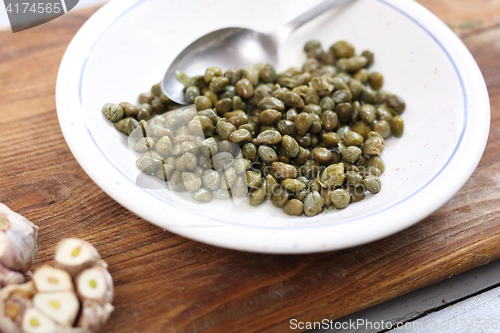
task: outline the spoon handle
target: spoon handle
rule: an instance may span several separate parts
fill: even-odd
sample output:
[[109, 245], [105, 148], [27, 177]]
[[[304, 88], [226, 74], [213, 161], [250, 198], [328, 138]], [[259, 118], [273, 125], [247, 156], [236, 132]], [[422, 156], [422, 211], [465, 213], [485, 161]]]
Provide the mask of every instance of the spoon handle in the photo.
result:
[[277, 38], [278, 44], [282, 44], [293, 32], [304, 24], [308, 22], [323, 13], [332, 8], [337, 7], [351, 0], [326, 0], [293, 20], [286, 24], [275, 32], [274, 35]]

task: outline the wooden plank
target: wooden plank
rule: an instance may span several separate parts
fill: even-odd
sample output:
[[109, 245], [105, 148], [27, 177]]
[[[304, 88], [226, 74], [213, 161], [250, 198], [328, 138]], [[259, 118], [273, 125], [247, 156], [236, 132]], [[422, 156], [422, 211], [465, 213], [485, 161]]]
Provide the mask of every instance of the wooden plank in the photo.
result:
[[69, 151], [60, 131], [55, 111], [54, 92], [57, 70], [64, 51], [72, 37], [94, 10], [88, 9], [66, 15], [47, 24], [15, 35], [9, 32], [0, 32], [0, 126], [3, 138], [0, 142], [0, 201], [40, 225], [40, 248], [36, 267], [51, 260], [53, 246], [63, 237], [81, 237], [92, 242], [108, 262], [116, 285], [115, 311], [107, 327], [108, 332], [278, 332], [288, 330], [290, 317], [302, 320], [335, 319], [401, 295], [472, 268], [477, 254], [489, 255], [492, 261], [500, 256], [500, 213], [498, 209], [500, 202], [500, 76], [498, 72], [499, 49], [490, 43], [490, 38], [500, 38], [500, 30], [487, 31], [488, 36], [466, 41], [485, 75], [492, 103], [492, 127], [487, 148], [478, 168], [466, 185], [443, 207], [430, 217], [409, 229], [376, 243], [347, 250], [328, 253], [292, 256], [264, 255], [226, 250], [195, 242], [162, 230], [133, 215], [102, 192], [81, 169]]
[[[379, 323], [383, 322], [392, 324], [394, 328], [398, 323], [402, 323], [418, 321], [423, 316], [431, 312], [437, 312], [448, 304], [453, 304], [458, 303], [468, 298], [500, 285], [500, 277], [498, 273], [500, 270], [500, 259], [487, 264], [470, 270], [458, 275], [453, 275], [449, 278], [423, 288], [401, 296], [383, 303], [352, 314], [334, 321], [323, 329], [317, 329], [308, 331], [308, 333], [376, 333], [386, 330], [373, 327], [369, 327], [363, 326], [344, 329], [340, 327], [348, 327], [347, 324], [361, 320], [365, 323], [369, 322], [374, 323]], [[483, 305], [488, 309], [492, 310], [495, 308], [487, 304]], [[334, 328], [339, 326], [339, 330]]]
[[430, 314], [409, 323], [401, 329], [395, 329], [388, 331], [392, 333], [399, 332], [432, 332], [439, 333], [458, 332], [465, 333], [488, 332], [498, 332], [500, 329], [500, 287], [499, 287], [454, 305]]

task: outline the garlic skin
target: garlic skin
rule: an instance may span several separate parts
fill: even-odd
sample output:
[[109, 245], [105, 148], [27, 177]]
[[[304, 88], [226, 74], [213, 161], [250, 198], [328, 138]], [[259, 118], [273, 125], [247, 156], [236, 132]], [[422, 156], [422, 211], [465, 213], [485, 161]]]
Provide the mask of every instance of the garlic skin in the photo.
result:
[[12, 211], [5, 205], [0, 203], [0, 262], [5, 268], [23, 273], [27, 272], [31, 266], [38, 250], [37, 241], [37, 235], [38, 227], [32, 223], [27, 219], [19, 214]]
[[90, 332], [95, 333], [100, 332], [104, 327], [108, 319], [114, 308], [110, 303], [106, 303], [103, 308], [97, 301], [87, 300], [83, 302], [82, 308], [76, 327], [80, 328], [85, 329]]
[[24, 276], [22, 273], [15, 271], [9, 269], [0, 264], [0, 288], [6, 287], [6, 286], [14, 284], [20, 284], [24, 283]]

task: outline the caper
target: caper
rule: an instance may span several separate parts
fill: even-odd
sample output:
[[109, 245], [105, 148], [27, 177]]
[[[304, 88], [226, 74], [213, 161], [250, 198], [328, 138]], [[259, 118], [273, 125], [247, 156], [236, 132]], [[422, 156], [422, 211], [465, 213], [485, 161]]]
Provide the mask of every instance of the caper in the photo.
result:
[[222, 172], [220, 183], [220, 187], [228, 189], [233, 186], [234, 183], [237, 177], [237, 174], [234, 168], [231, 167], [226, 169], [226, 170]]
[[314, 192], [309, 193], [304, 200], [304, 212], [307, 216], [311, 217], [316, 215], [320, 213], [323, 209], [324, 201], [323, 197], [316, 191], [312, 191]]
[[142, 137], [144, 138], [140, 138], [135, 144], [133, 148], [136, 152], [140, 152], [143, 153], [148, 151], [152, 149], [153, 148], [155, 143], [153, 139], [149, 137]]
[[276, 162], [278, 159], [276, 152], [272, 148], [267, 145], [260, 145], [258, 148], [258, 153], [260, 158], [264, 163], [271, 164], [272, 162]]
[[280, 162], [273, 162], [272, 165], [273, 170], [277, 173], [279, 177], [286, 179], [287, 178], [296, 178], [298, 175], [298, 171], [291, 165], [286, 163]]
[[387, 97], [386, 102], [387, 106], [400, 114], [403, 112], [406, 106], [406, 105], [403, 99], [396, 95], [392, 94]]
[[209, 202], [210, 201], [212, 197], [212, 193], [208, 190], [204, 188], [200, 188], [200, 189], [194, 192], [192, 192], [192, 198], [197, 201], [203, 203]]
[[374, 106], [370, 104], [364, 104], [361, 106], [360, 115], [360, 116], [364, 123], [371, 124], [375, 119], [376, 115], [376, 111]]
[[292, 199], [285, 204], [283, 208], [284, 212], [289, 215], [296, 216], [300, 216], [303, 212], [304, 206], [302, 202], [300, 200], [296, 199]]
[[193, 154], [189, 152], [186, 152], [180, 157], [176, 160], [175, 165], [176, 169], [180, 171], [190, 170], [194, 170], [197, 166], [197, 157]]
[[[127, 117], [118, 121], [114, 123], [115, 128], [121, 132], [126, 135], [130, 135], [131, 132], [137, 127], [138, 123], [135, 119], [131, 117]], [[133, 121], [135, 125], [129, 132], [129, 125], [131, 122], [132, 121]]]
[[273, 129], [269, 129], [271, 130], [266, 130], [260, 133], [255, 140], [255, 143], [260, 144], [274, 145], [279, 143], [280, 141], [281, 143], [282, 138], [281, 134], [277, 131]]
[[301, 165], [305, 163], [308, 159], [310, 155], [310, 151], [306, 148], [302, 147], [299, 147], [299, 152], [297, 156], [294, 160], [297, 164]]
[[106, 103], [102, 108], [102, 112], [107, 119], [113, 122], [116, 122], [123, 118], [124, 114], [124, 111], [122, 107], [113, 103]]
[[215, 170], [222, 170], [232, 166], [234, 162], [234, 159], [232, 154], [228, 152], [222, 152], [215, 154], [212, 158], [212, 163]]
[[137, 167], [145, 173], [147, 174], [151, 174], [153, 173], [160, 168], [164, 161], [164, 159], [161, 155], [154, 151], [149, 151], [140, 156], [136, 163]]
[[257, 156], [258, 158], [257, 151], [257, 147], [252, 143], [246, 143], [242, 146], [241, 151], [244, 157], [250, 160], [254, 160]]
[[279, 186], [274, 187], [274, 189], [272, 192], [271, 197], [271, 201], [274, 206], [282, 209], [289, 200], [289, 194], [287, 190], [281, 186], [277, 185]]
[[276, 110], [272, 109], [267, 109], [263, 111], [262, 111], [259, 116], [259, 122], [263, 125], [271, 125], [279, 121], [282, 117], [282, 113]]
[[236, 91], [234, 86], [228, 84], [224, 89], [223, 91], [219, 93], [219, 98], [222, 99], [228, 98], [232, 100], [234, 96], [235, 97], [239, 97], [240, 96], [236, 96]]
[[382, 74], [381, 74], [377, 72], [373, 72], [369, 74], [369, 82], [372, 88], [376, 90], [380, 89], [383, 84], [383, 79], [384, 81]]
[[213, 191], [212, 190], [212, 194], [213, 198], [218, 199], [229, 199], [232, 195], [232, 190], [223, 188], [219, 188]]
[[363, 136], [355, 132], [354, 129], [353, 130], [347, 131], [344, 135], [344, 142], [345, 142], [347, 146], [355, 146], [360, 147], [362, 146], [364, 141]]
[[200, 189], [202, 182], [198, 175], [194, 173], [190, 172], [182, 172], [181, 176], [184, 184], [184, 186], [188, 191], [193, 192], [197, 191]]
[[243, 98], [249, 98], [253, 95], [254, 91], [254, 87], [252, 83], [246, 78], [242, 78], [235, 84], [236, 93]]
[[331, 164], [330, 163], [333, 157], [332, 152], [325, 148], [321, 147], [320, 147], [314, 151], [314, 159], [317, 163], [325, 165]]
[[261, 186], [257, 189], [253, 191], [249, 194], [249, 201], [251, 206], [255, 206], [263, 202], [266, 196], [266, 185], [264, 181]]
[[200, 89], [196, 86], [191, 86], [186, 89], [185, 96], [186, 100], [189, 104], [193, 104], [197, 96], [198, 97], [200, 94]]
[[283, 101], [286, 106], [294, 108], [303, 108], [305, 104], [304, 103], [304, 102], [298, 93], [292, 92], [285, 92], [283, 96]]
[[363, 180], [363, 184], [368, 191], [375, 194], [380, 192], [381, 188], [381, 182], [379, 178], [374, 176], [368, 176]]
[[[342, 156], [346, 162], [350, 163], [354, 163], [358, 160], [362, 153], [362, 151], [359, 147], [353, 146], [349, 146], [342, 150], [341, 151]], [[340, 148], [340, 143], [339, 146]]]
[[345, 209], [349, 204], [351, 199], [349, 194], [347, 190], [341, 189], [336, 189], [331, 193], [331, 197], [330, 198], [333, 205], [338, 209]]
[[194, 103], [196, 107], [197, 110], [200, 111], [212, 108], [212, 104], [211, 100], [207, 97], [203, 96], [197, 96], [194, 101]]
[[250, 169], [251, 165], [251, 161], [245, 158], [240, 158], [242, 159], [238, 159], [234, 162], [233, 167], [238, 174], [244, 173], [246, 171]]
[[212, 170], [206, 170], [202, 178], [203, 183], [204, 187], [212, 191], [217, 190], [220, 186], [221, 176], [218, 171]]
[[328, 148], [337, 147], [341, 139], [340, 138], [338, 134], [334, 132], [330, 132], [322, 135], [322, 139], [327, 149]]
[[252, 139], [252, 135], [251, 134], [248, 130], [244, 129], [239, 129], [237, 130], [232, 132], [230, 136], [230, 140], [235, 144], [237, 144], [239, 145], [245, 142], [247, 142], [251, 140]]
[[388, 122], [385, 120], [380, 120], [373, 124], [373, 130], [381, 134], [384, 139], [389, 137], [391, 134], [391, 130], [389, 122]]
[[302, 136], [306, 135], [310, 128], [312, 124], [312, 120], [309, 114], [305, 112], [301, 112], [294, 121], [297, 132], [298, 135]]
[[363, 152], [368, 155], [379, 155], [383, 150], [385, 145], [383, 139], [379, 137], [375, 136], [371, 137], [369, 137], [365, 142]]
[[330, 47], [332, 48], [336, 56], [340, 58], [347, 58], [351, 57], [354, 53], [354, 48], [349, 42], [345, 41], [339, 41], [334, 44]]
[[395, 137], [400, 137], [403, 135], [404, 129], [404, 122], [402, 118], [398, 116], [396, 116], [391, 119], [391, 130]]
[[333, 164], [327, 167], [323, 172], [320, 177], [321, 183], [328, 187], [332, 187], [339, 186], [343, 184], [345, 178], [344, 169], [344, 164], [340, 163], [336, 164]]
[[346, 174], [346, 178], [348, 183], [355, 186], [357, 185], [361, 185], [363, 180], [363, 176], [359, 173], [354, 171], [347, 171]]

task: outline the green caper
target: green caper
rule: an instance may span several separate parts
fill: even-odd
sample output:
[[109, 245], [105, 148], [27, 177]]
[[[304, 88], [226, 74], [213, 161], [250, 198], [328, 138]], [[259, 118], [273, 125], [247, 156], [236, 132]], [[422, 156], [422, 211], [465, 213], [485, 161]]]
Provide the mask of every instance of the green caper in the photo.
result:
[[182, 172], [181, 176], [184, 184], [184, 186], [188, 191], [193, 192], [197, 191], [200, 189], [202, 182], [198, 175], [194, 173], [190, 172]]
[[194, 101], [194, 103], [196, 107], [197, 110], [200, 111], [212, 108], [212, 104], [211, 100], [207, 97], [203, 96], [197, 96]]
[[254, 87], [251, 81], [246, 78], [242, 78], [235, 84], [236, 93], [243, 98], [251, 98], [254, 92]]
[[186, 152], [180, 157], [176, 160], [175, 165], [176, 169], [180, 171], [190, 170], [194, 170], [197, 166], [197, 156], [189, 152]]
[[393, 117], [392, 113], [385, 108], [383, 107], [378, 107], [376, 111], [376, 114], [377, 120], [384, 120], [390, 123]]
[[121, 132], [126, 135], [129, 135], [133, 130], [129, 132], [129, 124], [132, 120], [133, 121], [138, 124], [138, 123], [135, 119], [131, 117], [127, 117], [118, 121], [114, 123], [115, 128]]
[[216, 190], [216, 189], [220, 188], [221, 176], [218, 171], [212, 170], [206, 170], [202, 178], [203, 183], [204, 187], [212, 191]]
[[294, 160], [297, 164], [301, 165], [305, 163], [308, 159], [310, 155], [310, 153], [309, 149], [303, 147], [299, 147], [299, 151], [297, 156]]
[[391, 127], [389, 123], [385, 120], [380, 120], [373, 124], [373, 130], [381, 134], [384, 139], [389, 137], [391, 134]]
[[255, 143], [260, 144], [274, 145], [279, 143], [280, 141], [281, 143], [282, 138], [281, 134], [277, 131], [273, 129], [269, 129], [271, 130], [265, 130], [259, 134], [255, 140]]
[[381, 182], [379, 178], [374, 176], [368, 176], [363, 180], [363, 184], [368, 191], [375, 194], [380, 192], [381, 188]]
[[391, 119], [391, 130], [395, 137], [400, 137], [403, 135], [404, 129], [404, 122], [402, 118], [398, 116], [396, 116]]
[[360, 69], [353, 75], [354, 79], [358, 80], [363, 84], [367, 82], [368, 78], [368, 73], [367, 69], [363, 68], [361, 69]]
[[371, 137], [369, 137], [365, 142], [363, 152], [368, 155], [379, 155], [384, 149], [385, 144], [382, 138], [375, 136]]
[[197, 201], [203, 203], [209, 202], [212, 198], [212, 193], [208, 190], [204, 188], [200, 188], [199, 190], [192, 192], [192, 198]]
[[247, 142], [251, 140], [252, 139], [252, 135], [248, 130], [244, 129], [239, 129], [237, 130], [232, 132], [230, 136], [230, 140], [235, 144], [239, 145], [245, 142]]
[[257, 152], [257, 148], [255, 145], [255, 144], [248, 142], [250, 143], [246, 143], [242, 146], [241, 151], [243, 155], [246, 159], [253, 160], [254, 160], [258, 157]]
[[365, 193], [364, 186], [362, 185], [358, 185], [356, 186], [349, 186], [348, 185], [347, 190], [350, 196], [350, 201], [351, 203], [358, 202], [364, 199], [365, 197]]
[[260, 158], [264, 163], [271, 164], [272, 162], [276, 162], [278, 159], [276, 152], [272, 148], [267, 145], [260, 145], [258, 148], [258, 153]]
[[382, 75], [383, 74], [381, 74], [377, 72], [373, 72], [369, 74], [369, 82], [372, 88], [376, 90], [380, 89], [382, 87], [384, 79]]
[[234, 162], [234, 158], [232, 154], [228, 152], [222, 152], [215, 154], [212, 158], [212, 163], [215, 170], [222, 170], [232, 166]]
[[366, 65], [368, 61], [365, 57], [361, 56], [353, 56], [349, 58], [346, 63], [346, 70], [352, 72], [354, 72], [362, 68]]
[[136, 152], [140, 152], [143, 153], [148, 151], [152, 149], [153, 148], [155, 143], [153, 139], [149, 137], [142, 137], [144, 138], [140, 138], [135, 144], [133, 148]]
[[317, 40], [313, 39], [306, 42], [304, 46], [304, 52], [306, 52], [306, 53], [316, 48], [320, 48], [321, 46], [321, 42]]
[[312, 123], [312, 120], [310, 114], [305, 112], [301, 112], [296, 118], [294, 122], [297, 132], [298, 135], [302, 136], [306, 135], [311, 127]]
[[279, 186], [274, 187], [274, 191], [273, 189], [271, 196], [271, 201], [274, 206], [282, 209], [289, 200], [289, 193], [286, 189], [281, 186], [277, 185]]
[[[346, 162], [351, 163], [355, 163], [360, 157], [362, 153], [362, 151], [359, 147], [353, 146], [349, 146], [342, 150], [341, 151], [342, 156]], [[339, 145], [339, 151], [340, 149], [340, 143]]]
[[283, 101], [286, 106], [294, 108], [300, 108], [300, 109], [304, 107], [304, 102], [298, 93], [292, 92], [285, 92], [283, 96]]
[[303, 213], [304, 207], [303, 203], [300, 200], [296, 199], [292, 199], [285, 204], [283, 208], [284, 212], [289, 215], [295, 216], [299, 216]]
[[315, 150], [314, 155], [314, 160], [318, 163], [323, 165], [327, 165], [331, 162], [333, 157], [332, 152], [327, 149], [323, 147], [319, 147], [319, 148]]
[[235, 126], [233, 124], [226, 122], [222, 121], [218, 123], [216, 129], [216, 133], [220, 136], [222, 140], [228, 140], [233, 132], [237, 130]]
[[361, 185], [363, 180], [363, 176], [359, 173], [354, 171], [347, 171], [346, 174], [346, 178], [348, 183], [355, 186], [357, 185]]
[[333, 205], [338, 209], [344, 209], [349, 205], [350, 201], [350, 197], [349, 192], [343, 189], [337, 189], [332, 192], [332, 193], [330, 198]]
[[220, 187], [228, 189], [232, 187], [237, 177], [237, 174], [234, 168], [230, 167], [223, 171], [221, 176]]
[[153, 173], [160, 168], [164, 161], [164, 159], [161, 155], [154, 151], [149, 151], [140, 156], [142, 157], [137, 160], [136, 164], [138, 168], [142, 171], [147, 174], [151, 174]]
[[124, 114], [124, 111], [122, 107], [113, 103], [106, 103], [102, 108], [102, 112], [107, 119], [113, 122], [116, 122], [123, 118]]
[[259, 120], [260, 124], [265, 125], [270, 125], [274, 124], [279, 121], [282, 117], [282, 113], [276, 110], [272, 109], [267, 109], [263, 111], [262, 111], [259, 116]]
[[321, 183], [328, 187], [333, 187], [342, 185], [345, 179], [344, 166], [344, 164], [340, 163], [336, 164], [333, 164], [329, 166], [325, 169], [321, 175], [320, 179]]
[[123, 108], [124, 115], [122, 116], [127, 117], [136, 117], [137, 115], [134, 105], [128, 102], [123, 102], [118, 105]]
[[340, 138], [338, 134], [334, 132], [330, 132], [322, 135], [322, 139], [325, 146], [327, 148], [337, 147], [341, 139]]
[[266, 197], [266, 185], [264, 181], [261, 186], [257, 189], [253, 191], [249, 194], [249, 201], [251, 206], [255, 206], [263, 202]]
[[241, 158], [234, 161], [233, 168], [235, 169], [236, 173], [240, 174], [245, 172], [250, 169], [251, 165], [251, 161], [245, 158]]
[[323, 209], [324, 201], [323, 197], [316, 191], [312, 191], [314, 192], [309, 193], [304, 200], [304, 212], [307, 216], [311, 217], [316, 215], [320, 213]]
[[280, 162], [273, 162], [272, 165], [273, 170], [275, 171], [278, 176], [284, 179], [289, 178], [295, 178], [298, 176], [298, 172], [296, 168], [291, 165], [286, 163]]
[[232, 100], [234, 96], [235, 97], [239, 97], [240, 96], [236, 96], [236, 92], [235, 87], [231, 85], [227, 85], [221, 93], [219, 93], [219, 98], [222, 99], [228, 98]]
[[387, 97], [386, 102], [387, 106], [400, 114], [403, 112], [406, 106], [406, 105], [403, 99], [396, 95], [392, 94]]
[[354, 47], [349, 42], [345, 41], [338, 41], [331, 46], [336, 56], [340, 58], [347, 58], [351, 57], [354, 53]]
[[197, 96], [198, 97], [200, 94], [200, 89], [196, 86], [191, 86], [186, 89], [185, 96], [186, 100], [189, 104], [193, 104]]
[[364, 141], [363, 136], [357, 133], [353, 130], [349, 130], [351, 131], [347, 131], [344, 135], [344, 141], [347, 146], [355, 146], [360, 147], [362, 146]]
[[225, 199], [229, 199], [232, 195], [232, 191], [229, 189], [221, 188], [215, 189], [217, 190], [212, 191], [212, 194], [213, 198], [217, 199], [221, 199], [221, 200]]
[[376, 111], [374, 106], [370, 104], [364, 104], [361, 106], [360, 115], [362, 121], [368, 124], [372, 124], [376, 117]]
[[210, 82], [210, 90], [211, 90], [216, 93], [219, 93], [225, 90], [225, 89], [229, 83], [229, 82], [228, 78], [221, 76], [213, 76]]

